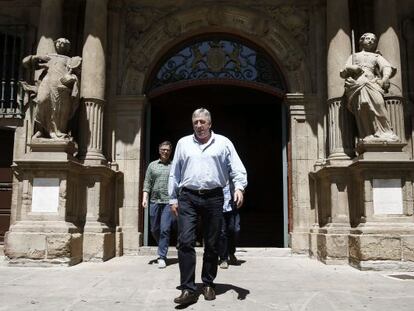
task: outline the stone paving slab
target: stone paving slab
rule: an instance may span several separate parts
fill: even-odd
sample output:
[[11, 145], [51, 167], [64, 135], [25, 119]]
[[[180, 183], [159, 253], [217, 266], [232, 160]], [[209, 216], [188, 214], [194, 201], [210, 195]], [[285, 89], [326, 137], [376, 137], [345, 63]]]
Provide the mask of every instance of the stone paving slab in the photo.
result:
[[[328, 266], [308, 257], [295, 255], [277, 256], [269, 256], [269, 251], [247, 251], [237, 253], [241, 264], [237, 266], [231, 266], [226, 270], [220, 269], [216, 281], [217, 300], [205, 301], [202, 295], [196, 304], [180, 308], [173, 304], [173, 298], [180, 294], [176, 287], [179, 281], [178, 263], [175, 257], [170, 258], [168, 266], [164, 269], [158, 269], [157, 265], [152, 263], [156, 257], [150, 255], [118, 257], [103, 263], [84, 263], [71, 267], [11, 267], [4, 264], [0, 266], [0, 310], [40, 310], [44, 311], [71, 310], [114, 310], [172, 310], [176, 309], [197, 310], [248, 310], [258, 311], [265, 310], [308, 311], [359, 310], [386, 311], [393, 310], [412, 311], [414, 304], [414, 273], [360, 271], [345, 265], [341, 266]], [[201, 262], [202, 258], [198, 255], [196, 281], [200, 285]], [[392, 276], [402, 275], [403, 279]]]

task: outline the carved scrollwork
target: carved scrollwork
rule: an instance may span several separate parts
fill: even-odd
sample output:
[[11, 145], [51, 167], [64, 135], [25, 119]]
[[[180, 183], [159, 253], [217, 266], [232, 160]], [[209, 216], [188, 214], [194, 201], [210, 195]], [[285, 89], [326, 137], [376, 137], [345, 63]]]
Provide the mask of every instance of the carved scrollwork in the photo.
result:
[[209, 25], [214, 26], [218, 26], [222, 24], [222, 23], [225, 18], [223, 10], [224, 9], [217, 5], [212, 5], [214, 6], [210, 7], [207, 13], [207, 21]]
[[180, 22], [180, 21], [175, 18], [171, 17], [166, 20], [164, 26], [164, 30], [167, 35], [171, 37], [177, 37], [181, 34], [182, 30], [182, 26]]
[[308, 41], [309, 17], [306, 8], [301, 7], [292, 5], [282, 5], [284, 6], [272, 7], [267, 7], [266, 9], [267, 13], [276, 21], [284, 26], [288, 30], [292, 33], [293, 37], [302, 45], [307, 45]]
[[286, 68], [290, 71], [294, 71], [298, 69], [299, 69], [303, 59], [303, 57], [301, 53], [294, 51], [289, 52], [291, 53], [286, 54], [283, 60], [283, 63]]

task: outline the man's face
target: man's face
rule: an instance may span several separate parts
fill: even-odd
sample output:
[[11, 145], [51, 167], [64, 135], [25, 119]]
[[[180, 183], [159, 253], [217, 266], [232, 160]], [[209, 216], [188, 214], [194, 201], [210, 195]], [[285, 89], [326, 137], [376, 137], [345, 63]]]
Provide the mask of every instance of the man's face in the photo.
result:
[[197, 116], [196, 116], [192, 119], [193, 127], [196, 137], [200, 139], [204, 139], [208, 137], [209, 137], [210, 133], [211, 123], [207, 117], [203, 115], [199, 115]]
[[160, 158], [162, 161], [166, 161], [170, 158], [171, 152], [172, 151], [170, 146], [168, 145], [161, 145], [159, 148], [159, 152]]

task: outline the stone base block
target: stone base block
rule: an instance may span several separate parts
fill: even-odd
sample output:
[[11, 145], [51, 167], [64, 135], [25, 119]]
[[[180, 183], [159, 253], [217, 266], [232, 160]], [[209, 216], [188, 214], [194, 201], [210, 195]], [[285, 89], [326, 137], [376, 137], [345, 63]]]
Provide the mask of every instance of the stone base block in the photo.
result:
[[358, 262], [354, 261], [350, 261], [350, 265], [360, 270], [365, 271], [402, 271], [413, 272], [414, 270], [414, 262], [410, 261], [394, 261], [390, 260], [384, 261], [372, 261], [368, 260], [370, 261], [360, 261]]
[[318, 259], [326, 264], [348, 264], [348, 234], [324, 234], [322, 233], [318, 235], [318, 248], [317, 252], [318, 256]]
[[410, 261], [414, 262], [414, 235], [403, 235], [401, 236], [402, 244], [402, 260], [406, 261]]
[[83, 238], [83, 261], [99, 261], [97, 262], [105, 261], [114, 257], [115, 255], [115, 232], [94, 233], [85, 232]]
[[290, 244], [293, 253], [302, 254], [308, 254], [309, 252], [309, 232], [292, 232], [291, 235], [291, 246]]
[[38, 266], [52, 265], [56, 264], [69, 266], [74, 265], [82, 261], [82, 243], [83, 241], [81, 233], [47, 233], [25, 232], [14, 232], [10, 231], [6, 233], [5, 240], [5, 247], [4, 251], [5, 255], [9, 260], [9, 264], [24, 265], [40, 265]]
[[123, 255], [123, 232], [117, 231], [115, 233], [115, 256], [118, 257]]
[[143, 235], [141, 232], [137, 232], [135, 227], [135, 229], [134, 230], [130, 230], [123, 228], [123, 254], [126, 255], [137, 255], [139, 252], [139, 248], [143, 245], [142, 241], [143, 239]]
[[311, 232], [309, 235], [309, 255], [310, 257], [317, 258], [318, 256], [317, 251], [318, 253], [318, 233], [311, 230]]
[[351, 234], [349, 237], [349, 261], [352, 266], [362, 270], [405, 270], [414, 271], [414, 235], [371, 234], [367, 235], [355, 235]]

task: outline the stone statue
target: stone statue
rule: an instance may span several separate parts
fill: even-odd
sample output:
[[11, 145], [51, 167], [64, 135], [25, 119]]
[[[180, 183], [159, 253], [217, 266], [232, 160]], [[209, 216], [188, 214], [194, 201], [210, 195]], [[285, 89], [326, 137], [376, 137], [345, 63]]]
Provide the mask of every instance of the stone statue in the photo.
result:
[[35, 134], [33, 138], [43, 137], [58, 140], [66, 140], [70, 138], [67, 132], [68, 122], [74, 114], [79, 104], [79, 82], [81, 66], [81, 57], [68, 57], [67, 55], [70, 49], [70, 43], [68, 39], [60, 38], [55, 41], [56, 53], [44, 55], [29, 55], [23, 59], [23, 66], [36, 70], [43, 69], [39, 79], [34, 86], [23, 82], [22, 85], [25, 90], [32, 94], [34, 105]]
[[361, 36], [359, 43], [361, 52], [351, 54], [344, 68], [340, 73], [340, 76], [345, 79], [345, 93], [348, 107], [355, 117], [359, 133], [359, 138], [365, 142], [384, 141], [399, 141], [398, 137], [393, 131], [385, 105], [384, 94], [388, 92], [390, 85], [389, 79], [395, 75], [396, 69], [383, 57], [376, 51], [377, 39], [375, 35], [371, 33], [366, 33]]

